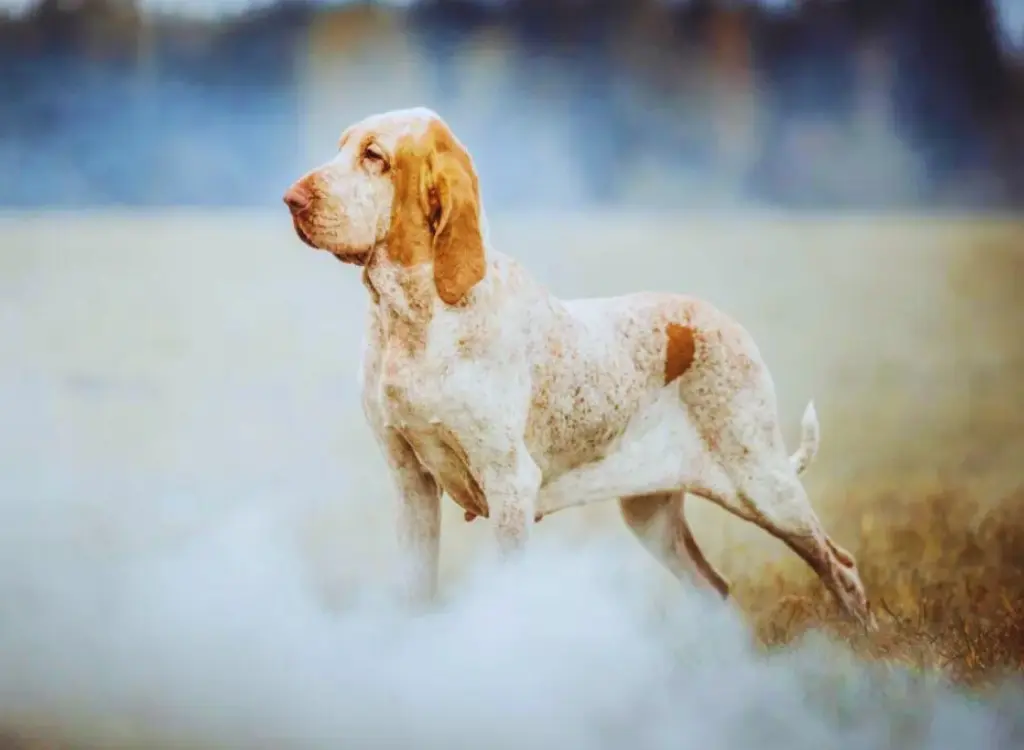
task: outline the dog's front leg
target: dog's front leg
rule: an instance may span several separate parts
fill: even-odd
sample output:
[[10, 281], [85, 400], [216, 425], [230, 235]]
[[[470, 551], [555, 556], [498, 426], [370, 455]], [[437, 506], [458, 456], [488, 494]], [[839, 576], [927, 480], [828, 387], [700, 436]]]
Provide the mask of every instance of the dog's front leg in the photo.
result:
[[524, 549], [528, 541], [531, 528], [534, 523], [537, 497], [541, 483], [541, 472], [523, 445], [509, 452], [496, 461], [491, 461], [481, 473], [483, 489], [486, 497], [492, 522], [494, 526], [498, 548], [503, 556], [508, 556]]
[[388, 430], [385, 439], [387, 458], [399, 497], [397, 513], [397, 532], [399, 547], [399, 572], [403, 595], [407, 602], [415, 606], [425, 605], [435, 597], [437, 588], [440, 534], [440, 504], [441, 490], [432, 475], [422, 466], [408, 442], [396, 432]]

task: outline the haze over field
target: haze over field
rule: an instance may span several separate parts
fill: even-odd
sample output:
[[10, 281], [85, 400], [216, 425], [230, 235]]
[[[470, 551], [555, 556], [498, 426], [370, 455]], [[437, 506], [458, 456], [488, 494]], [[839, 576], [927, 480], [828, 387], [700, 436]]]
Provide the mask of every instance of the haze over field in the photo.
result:
[[[280, 216], [177, 214], [166, 217], [8, 217], [0, 225], [0, 403], [5, 425], [0, 434], [0, 702], [4, 719], [132, 748], [186, 741], [195, 746], [326, 748], [411, 744], [418, 747], [666, 748], [692, 744], [708, 748], [1012, 747], [1021, 738], [1024, 702], [1015, 688], [994, 703], [980, 704], [925, 678], [859, 666], [847, 652], [817, 642], [768, 659], [756, 654], [747, 625], [714, 602], [681, 592], [623, 531], [612, 505], [545, 519], [527, 561], [505, 570], [491, 567], [487, 522], [466, 525], [453, 505], [445, 505], [444, 607], [429, 616], [411, 617], [389, 607], [392, 493], [359, 411], [355, 378], [365, 300], [357, 273], [301, 246]], [[885, 524], [865, 533], [863, 515], [880, 497], [924, 518], [934, 488], [959, 488], [972, 513], [994, 509], [1019, 486], [1018, 457], [1024, 446], [1016, 372], [1021, 363], [1015, 266], [1021, 229], [1011, 225], [820, 222], [637, 222], [631, 219], [494, 217], [495, 239], [565, 296], [643, 288], [685, 289], [709, 297], [749, 323], [777, 375], [787, 437], [795, 442], [800, 408], [813, 395], [821, 412], [824, 448], [806, 480], [816, 507], [839, 540], [856, 551], [888, 534]], [[779, 593], [798, 591], [807, 574], [779, 544], [701, 504], [690, 503], [698, 538], [740, 587], [740, 601], [754, 616], [769, 616]], [[782, 587], [765, 571], [781, 563]], [[643, 252], [619, 252], [641, 236]], [[861, 560], [884, 570], [884, 558]]]

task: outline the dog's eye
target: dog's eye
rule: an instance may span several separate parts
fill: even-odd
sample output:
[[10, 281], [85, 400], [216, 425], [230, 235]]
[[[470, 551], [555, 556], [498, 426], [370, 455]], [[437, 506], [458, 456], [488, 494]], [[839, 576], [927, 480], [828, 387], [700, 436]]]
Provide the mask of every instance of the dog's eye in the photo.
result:
[[374, 144], [369, 144], [364, 150], [363, 155], [363, 159], [369, 162], [379, 165], [383, 168], [387, 166], [386, 157], [379, 147]]

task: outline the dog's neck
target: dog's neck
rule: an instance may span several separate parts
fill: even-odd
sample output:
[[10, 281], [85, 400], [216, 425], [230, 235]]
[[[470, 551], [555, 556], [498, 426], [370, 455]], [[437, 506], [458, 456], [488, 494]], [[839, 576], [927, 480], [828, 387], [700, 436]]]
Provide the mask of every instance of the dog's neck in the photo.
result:
[[374, 250], [364, 269], [364, 279], [372, 298], [376, 298], [378, 306], [389, 314], [415, 324], [425, 324], [431, 319], [435, 305], [439, 300], [434, 284], [431, 264], [425, 263], [409, 267], [401, 266], [389, 258], [386, 246], [380, 246]]
[[433, 264], [429, 262], [408, 266], [397, 263], [389, 257], [386, 246], [378, 246], [371, 254], [364, 269], [364, 282], [371, 300], [370, 314], [371, 324], [384, 345], [412, 356], [424, 350], [431, 337], [431, 331], [441, 317], [453, 324], [450, 313], [476, 305], [486, 298], [490, 280], [486, 277], [461, 301], [452, 307], [441, 300], [435, 284]]
[[[395, 261], [386, 244], [381, 242], [368, 255], [362, 273], [362, 279], [372, 303], [393, 315], [406, 319], [410, 322], [427, 322], [438, 307], [462, 308], [482, 300], [490, 286], [489, 274], [472, 289], [462, 301], [450, 307], [441, 301], [435, 282], [433, 265], [430, 261], [407, 266]], [[485, 247], [485, 264], [490, 267], [493, 253]]]

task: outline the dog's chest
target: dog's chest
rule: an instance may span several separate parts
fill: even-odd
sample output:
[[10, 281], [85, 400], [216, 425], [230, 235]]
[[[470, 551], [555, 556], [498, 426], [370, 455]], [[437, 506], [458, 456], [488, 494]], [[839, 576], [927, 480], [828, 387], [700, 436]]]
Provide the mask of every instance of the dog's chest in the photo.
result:
[[439, 423], [441, 417], [439, 410], [443, 404], [440, 395], [440, 385], [432, 370], [414, 355], [410, 355], [392, 348], [383, 353], [376, 389], [380, 406], [387, 422], [392, 426], [402, 429]]
[[466, 511], [478, 516], [489, 517], [489, 509], [484, 493], [469, 467], [469, 463], [464, 447], [453, 433], [441, 424], [419, 425], [406, 427], [401, 431], [421, 462], [452, 499]]
[[465, 510], [475, 515], [487, 517], [489, 510], [482, 491], [470, 468], [465, 448], [449, 425], [453, 403], [449, 385], [442, 376], [441, 368], [428, 365], [402, 353], [391, 351], [383, 355], [377, 387], [379, 403], [386, 424], [400, 433], [413, 449], [421, 463], [455, 502]]

